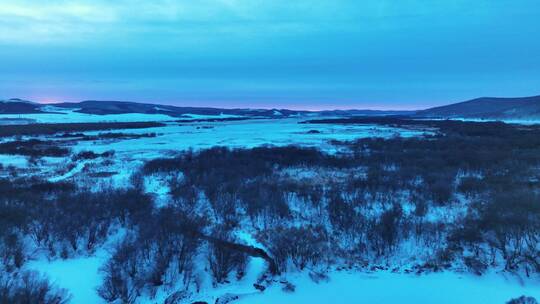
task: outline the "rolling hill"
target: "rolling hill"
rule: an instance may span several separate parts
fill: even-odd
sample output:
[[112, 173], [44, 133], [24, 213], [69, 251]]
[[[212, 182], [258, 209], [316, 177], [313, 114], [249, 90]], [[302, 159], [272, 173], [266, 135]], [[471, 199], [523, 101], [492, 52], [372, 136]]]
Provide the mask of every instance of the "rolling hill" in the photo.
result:
[[41, 105], [27, 101], [19, 99], [9, 99], [7, 100], [0, 100], [0, 114], [24, 114], [37, 113], [41, 113]]
[[249, 117], [281, 118], [294, 116], [314, 114], [325, 116], [368, 116], [391, 115], [404, 115], [411, 114], [414, 112], [402, 111], [353, 110], [339, 110], [309, 111], [282, 109], [220, 108], [204, 107], [186, 107], [122, 101], [101, 101], [91, 100], [79, 102], [65, 102], [45, 105], [17, 99], [11, 99], [4, 102], [0, 101], [0, 114], [22, 114], [49, 113], [55, 109], [68, 109], [80, 113], [97, 115], [120, 114], [136, 113], [145, 114], [161, 114], [170, 116], [174, 118], [182, 118], [188, 115], [201, 115], [216, 116], [223, 115]]
[[432, 108], [416, 112], [415, 116], [435, 118], [469, 118], [492, 119], [540, 119], [540, 96], [535, 96], [531, 97], [505, 98], [484, 97], [449, 105]]
[[183, 118], [189, 115], [213, 116], [226, 115], [230, 116], [249, 117], [281, 118], [294, 116], [309, 115], [332, 116], [383, 116], [390, 115], [409, 116], [415, 118], [457, 118], [535, 120], [540, 119], [540, 96], [509, 98], [484, 97], [463, 102], [416, 111], [387, 111], [365, 110], [338, 110], [308, 111], [281, 109], [241, 109], [202, 107], [188, 107], [121, 101], [99, 101], [91, 100], [72, 103], [68, 102], [45, 105], [19, 99], [12, 99], [0, 101], [0, 114], [24, 114], [49, 113], [55, 109], [67, 109], [80, 113], [99, 115], [136, 113], [147, 114], [161, 114], [176, 118]]
[[164, 114], [173, 117], [181, 117], [186, 114], [205, 115], [223, 115], [259, 116], [270, 117], [286, 115], [284, 116], [295, 115], [299, 111], [277, 110], [231, 109], [204, 107], [180, 107], [176, 106], [120, 101], [97, 101], [91, 100], [75, 103], [62, 103], [54, 104], [55, 107], [76, 109], [76, 112], [99, 115], [114, 114], [139, 113], [148, 114]]

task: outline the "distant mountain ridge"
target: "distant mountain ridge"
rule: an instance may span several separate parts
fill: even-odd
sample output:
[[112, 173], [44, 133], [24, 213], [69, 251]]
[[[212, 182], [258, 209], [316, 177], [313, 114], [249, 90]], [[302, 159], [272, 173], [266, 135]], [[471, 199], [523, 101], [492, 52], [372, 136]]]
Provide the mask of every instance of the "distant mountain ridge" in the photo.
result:
[[287, 117], [301, 115], [306, 115], [312, 113], [318, 113], [324, 115], [336, 115], [340, 116], [361, 115], [401, 115], [406, 113], [410, 114], [413, 112], [407, 111], [389, 111], [367, 110], [335, 110], [313, 111], [300, 110], [278, 109], [261, 109], [239, 108], [228, 109], [226, 108], [200, 107], [185, 107], [142, 103], [121, 101], [84, 101], [76, 103], [63, 103], [55, 104], [54, 106], [65, 108], [79, 108], [78, 112], [84, 113], [101, 115], [106, 114], [139, 113], [152, 114], [163, 114], [178, 117], [188, 114], [205, 115], [218, 115], [222, 114], [229, 115], [252, 116], [273, 117]]
[[479, 98], [463, 102], [418, 111], [414, 116], [444, 118], [470, 118], [493, 119], [540, 119], [540, 96], [534, 96], [530, 97], [507, 98], [487, 97]]
[[152, 104], [132, 102], [122, 101], [99, 101], [89, 100], [76, 103], [62, 103], [54, 104], [55, 107], [77, 109], [76, 112], [99, 115], [114, 114], [139, 113], [148, 114], [163, 114], [175, 117], [181, 117], [186, 114], [209, 115], [218, 115], [222, 114], [233, 115], [240, 115], [245, 114], [249, 111], [238, 109], [224, 109], [205, 107], [180, 107], [176, 106]]
[[79, 102], [66, 102], [50, 104], [39, 104], [17, 99], [10, 99], [9, 102], [0, 102], [0, 114], [22, 114], [43, 113], [50, 112], [50, 107], [75, 110], [75, 112], [98, 115], [135, 113], [150, 114], [162, 114], [170, 116], [174, 118], [182, 118], [189, 114], [196, 115], [235, 115], [245, 117], [256, 117], [277, 118], [316, 114], [328, 116], [380, 115], [402, 115], [414, 113], [407, 111], [389, 111], [367, 110], [336, 110], [314, 111], [279, 109], [263, 109], [235, 108], [231, 109], [223, 108], [201, 107], [188, 107], [143, 103], [124, 101], [102, 101], [90, 100]]
[[227, 115], [250, 116], [273, 117], [288, 117], [308, 112], [283, 109], [231, 109], [204, 107], [184, 107], [123, 101], [100, 101], [90, 100], [79, 102], [68, 102], [49, 104], [40, 104], [18, 99], [10, 99], [8, 100], [0, 100], [0, 114], [23, 114], [50, 113], [50, 108], [58, 108], [74, 110], [75, 112], [98, 115], [138, 113], [145, 114], [162, 114], [174, 117], [181, 118], [188, 114], [201, 115]]
[[4, 100], [0, 100], [0, 114], [23, 114], [38, 113], [42, 113], [41, 109], [42, 105], [38, 104], [28, 101], [20, 99], [13, 98], [13, 99]]
[[100, 101], [90, 100], [79, 102], [67, 102], [51, 104], [41, 104], [19, 99], [0, 100], [0, 114], [22, 114], [51, 113], [51, 107], [55, 108], [70, 109], [76, 112], [98, 115], [135, 113], [148, 114], [162, 114], [177, 118], [184, 118], [188, 115], [201, 115], [216, 116], [223, 115], [247, 117], [256, 117], [275, 118], [316, 115], [325, 116], [381, 116], [392, 115], [407, 116], [415, 118], [467, 118], [490, 119], [522, 119], [535, 120], [540, 119], [540, 95], [530, 97], [507, 98], [485, 97], [419, 111], [388, 111], [366, 110], [334, 110], [312, 111], [280, 109], [260, 109], [238, 108], [234, 109], [205, 107], [188, 107], [121, 101]]
[[372, 110], [366, 109], [362, 110], [354, 109], [350, 109], [348, 110], [326, 110], [315, 112], [323, 116], [378, 116], [397, 115], [401, 116], [405, 115], [412, 115], [417, 111], [395, 110]]

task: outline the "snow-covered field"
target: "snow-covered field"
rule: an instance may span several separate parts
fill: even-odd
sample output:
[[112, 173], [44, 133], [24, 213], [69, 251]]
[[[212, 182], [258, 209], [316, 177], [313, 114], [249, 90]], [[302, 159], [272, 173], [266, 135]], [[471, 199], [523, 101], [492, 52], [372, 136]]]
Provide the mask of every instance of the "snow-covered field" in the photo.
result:
[[108, 255], [104, 250], [100, 250], [92, 256], [76, 258], [65, 260], [58, 259], [53, 261], [49, 261], [45, 259], [35, 260], [28, 263], [27, 268], [45, 273], [54, 285], [68, 290], [72, 296], [72, 303], [104, 303], [103, 299], [100, 298], [95, 289], [99, 286], [102, 279], [99, 269], [107, 259]]
[[[327, 150], [333, 150], [333, 145], [328, 141], [333, 140], [339, 140], [343, 141], [366, 137], [384, 137], [399, 136], [406, 137], [422, 135], [423, 131], [378, 126], [360, 125], [298, 124], [304, 119], [296, 118], [289, 118], [285, 119], [258, 119], [237, 121], [215, 122], [200, 122], [179, 124], [171, 123], [164, 127], [126, 130], [116, 130], [120, 132], [132, 134], [156, 133], [158, 137], [101, 144], [87, 143], [77, 145], [76, 149], [83, 150], [92, 148], [98, 151], [114, 150], [118, 152], [133, 152], [154, 154], [169, 151], [180, 151], [190, 149], [198, 150], [218, 146], [225, 146], [235, 148], [249, 148], [264, 145], [270, 145], [281, 146], [294, 144], [321, 148]], [[92, 135], [101, 132], [86, 132], [85, 134]]]
[[76, 112], [75, 109], [71, 110], [62, 108], [50, 107], [47, 109], [51, 113], [20, 114], [0, 114], [0, 121], [4, 119], [24, 119], [38, 123], [64, 123], [87, 122], [118, 122], [141, 121], [164, 121], [172, 120], [176, 119], [168, 115], [158, 114], [142, 114], [136, 113], [120, 114], [96, 115]]
[[[115, 158], [109, 161], [97, 160], [82, 161], [68, 169], [70, 158], [43, 158], [40, 164], [31, 166], [25, 157], [0, 155], [0, 163], [57, 181], [68, 179], [89, 179], [89, 173], [111, 172], [111, 177], [103, 177], [91, 184], [119, 187], [129, 184], [129, 177], [144, 161], [159, 157], [174, 155], [180, 151], [197, 150], [218, 146], [237, 148], [247, 148], [269, 145], [276, 146], [297, 145], [318, 148], [330, 153], [338, 153], [341, 148], [332, 141], [348, 141], [360, 138], [373, 137], [389, 138], [394, 136], [409, 137], [426, 135], [432, 131], [364, 125], [299, 124], [303, 118], [267, 119], [257, 119], [237, 121], [180, 123], [171, 122], [172, 118], [166, 115], [129, 114], [97, 116], [69, 111], [61, 114], [0, 115], [0, 118], [24, 118], [43, 123], [79, 122], [144, 121], [168, 121], [165, 127], [110, 131], [131, 134], [156, 133], [155, 137], [85, 141], [79, 141], [69, 146], [73, 152], [91, 151], [98, 153], [115, 150]], [[500, 273], [492, 273], [480, 277], [452, 272], [430, 273], [419, 275], [382, 271], [370, 272], [362, 270], [335, 270], [328, 273], [328, 278], [317, 283], [305, 273], [286, 274], [287, 280], [295, 286], [295, 292], [284, 291], [282, 282], [276, 281], [262, 293], [253, 287], [266, 267], [262, 258], [249, 258], [246, 276], [238, 281], [234, 280], [229, 284], [212, 287], [208, 278], [202, 283], [203, 292], [192, 295], [187, 303], [200, 300], [212, 303], [225, 294], [238, 298], [234, 303], [309, 303], [313, 304], [326, 303], [465, 303], [478, 304], [504, 303], [509, 300], [524, 295], [540, 298], [539, 281]], [[64, 260], [58, 259], [50, 261], [44, 258], [37, 257], [26, 265], [27, 269], [33, 269], [45, 273], [58, 286], [68, 289], [73, 296], [72, 303], [104, 303], [95, 290], [102, 279], [99, 269], [111, 255], [106, 245], [90, 256], [83, 256]], [[147, 185], [147, 191], [159, 198], [167, 194], [162, 182], [157, 179]], [[142, 297], [141, 303], [161, 303], [166, 296], [158, 294], [154, 299]], [[254, 242], [248, 233], [242, 236], [249, 244]], [[84, 132], [85, 135], [97, 135], [101, 132]], [[49, 135], [40, 139], [51, 139]]]
[[537, 282], [529, 281], [520, 281], [515, 278], [505, 278], [504, 276], [495, 274], [478, 277], [453, 273], [437, 273], [425, 275], [399, 274], [388, 272], [367, 273], [343, 271], [331, 273], [328, 281], [315, 283], [306, 275], [299, 276], [295, 281], [297, 285], [294, 293], [283, 292], [279, 286], [274, 286], [262, 293], [243, 297], [237, 303], [256, 303], [261, 304], [284, 303], [308, 303], [312, 304], [335, 303], [368, 303], [372, 304], [401, 303], [424, 303], [453, 304], [457, 303], [484, 304], [505, 303], [510, 299], [524, 294], [540, 298], [540, 290]]
[[[250, 148], [260, 146], [278, 146], [297, 145], [321, 149], [330, 153], [336, 153], [340, 149], [332, 141], [348, 141], [360, 138], [373, 137], [386, 138], [396, 136], [406, 137], [419, 136], [431, 133], [427, 131], [367, 125], [300, 124], [304, 118], [287, 118], [283, 119], [256, 119], [233, 121], [180, 123], [167, 121], [166, 126], [153, 128], [84, 132], [85, 135], [96, 135], [109, 132], [140, 135], [154, 133], [156, 137], [144, 137], [129, 139], [113, 139], [89, 141], [79, 141], [68, 144], [74, 153], [89, 151], [100, 153], [115, 150], [114, 163], [96, 165], [88, 164], [86, 170], [98, 169], [102, 171], [115, 172], [110, 181], [101, 179], [100, 183], [110, 183], [119, 186], [128, 182], [127, 178], [143, 161], [159, 157], [170, 156], [186, 150], [199, 150], [219, 146], [234, 148]], [[123, 121], [140, 121], [146, 117], [148, 121], [153, 116], [157, 116], [158, 121], [163, 115], [138, 114], [104, 115], [93, 115], [71, 112], [67, 114], [31, 114], [19, 115], [23, 118], [41, 117], [41, 122], [49, 122], [48, 117], [53, 121], [53, 115], [67, 118], [65, 122], [82, 122], [117, 121], [120, 115]], [[73, 164], [75, 168], [64, 168], [71, 163], [69, 159], [62, 162], [57, 158], [44, 158], [40, 165], [32, 167], [32, 172], [40, 171], [52, 181], [58, 181], [68, 178], [79, 177], [85, 163]], [[0, 155], [0, 160], [5, 166], [12, 165], [19, 168], [29, 167], [25, 157], [4, 155]], [[32, 137], [44, 140], [54, 139], [50, 136]], [[165, 116], [170, 121], [172, 117]]]
[[163, 114], [151, 114], [135, 113], [117, 114], [97, 115], [77, 112], [76, 109], [70, 109], [48, 106], [43, 109], [48, 112], [31, 114], [0, 114], [0, 126], [3, 120], [5, 121], [23, 119], [29, 122], [38, 123], [70, 123], [85, 122], [89, 123], [102, 122], [128, 122], [137, 121], [141, 122], [154, 121], [169, 121], [182, 119], [183, 120], [205, 119], [214, 118], [222, 119], [227, 118], [236, 118], [241, 116], [224, 114], [218, 115], [205, 115], [187, 114], [182, 117], [174, 117]]
[[[259, 292], [253, 286], [264, 267], [264, 261], [259, 258], [251, 258], [246, 276], [242, 280], [218, 287], [202, 293], [193, 295], [187, 303], [191, 301], [206, 301], [211, 304], [224, 295], [238, 296], [238, 300], [232, 303], [253, 304], [270, 304], [279, 303], [288, 304], [307, 303], [314, 304], [337, 303], [355, 303], [392, 304], [396, 303], [485, 304], [505, 303], [509, 300], [524, 295], [540, 298], [540, 290], [537, 280], [516, 277], [512, 275], [491, 273], [480, 277], [469, 274], [461, 274], [452, 272], [432, 273], [422, 275], [399, 273], [394, 273], [387, 271], [372, 272], [354, 271], [336, 271], [329, 273], [328, 278], [316, 283], [305, 273], [287, 275], [287, 280], [295, 286], [295, 292], [283, 291], [283, 284], [276, 282], [263, 292]], [[95, 288], [100, 285], [101, 279], [99, 269], [106, 260], [107, 253], [102, 249], [93, 256], [67, 260], [43, 261], [34, 261], [27, 266], [46, 273], [53, 282], [71, 292], [73, 303], [90, 304], [106, 303], [96, 294]], [[149, 303], [161, 303], [165, 298], [159, 296], [154, 299], [145, 299]]]

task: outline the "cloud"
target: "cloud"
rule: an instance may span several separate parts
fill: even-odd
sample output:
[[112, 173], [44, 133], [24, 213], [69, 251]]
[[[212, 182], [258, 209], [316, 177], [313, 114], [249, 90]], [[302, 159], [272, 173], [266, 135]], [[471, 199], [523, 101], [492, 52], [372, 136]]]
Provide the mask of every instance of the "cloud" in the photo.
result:
[[[166, 0], [144, 1], [140, 0], [128, 1], [124, 0], [114, 1], [95, 0], [91, 1], [79, 0], [73, 1], [3, 0], [0, 4], [0, 45], [21, 44], [33, 45], [37, 44], [84, 45], [91, 43], [138, 43], [149, 40], [160, 40], [187, 45], [210, 41], [220, 41], [219, 36], [226, 35], [255, 39], [265, 39], [267, 35], [292, 36], [297, 34], [351, 29], [356, 16], [355, 2], [340, 0], [314, 2], [303, 0], [293, 1], [275, 0], [271, 1], [255, 0], [218, 0], [178, 1]], [[371, 14], [368, 10], [363, 14]], [[366, 5], [361, 6], [366, 9]]]
[[37, 4], [36, 6], [27, 4], [26, 5], [7, 2], [0, 4], [0, 13], [3, 17], [24, 19], [28, 21], [43, 22], [50, 22], [61, 19], [71, 19], [86, 22], [111, 22], [116, 20], [116, 15], [112, 11], [104, 9], [101, 6], [84, 3], [54, 3], [42, 2], [45, 4]]
[[[265, 100], [280, 99], [310, 100], [332, 102], [332, 95], [342, 94], [341, 100], [399, 100], [404, 95], [425, 100], [446, 94], [461, 96], [466, 92], [478, 92], [467, 97], [486, 95], [496, 87], [501, 93], [523, 91], [524, 85], [540, 81], [540, 42], [536, 39], [540, 34], [540, 2], [533, 0], [235, 0], [0, 0], [0, 74], [8, 83], [0, 81], [0, 91], [32, 89], [37, 93], [47, 90], [47, 95], [62, 95], [62, 90], [70, 89], [69, 96], [77, 96], [76, 92], [84, 92], [85, 98], [112, 96], [159, 96], [172, 99], [188, 96], [193, 99], [244, 99], [247, 103], [252, 95]], [[15, 78], [24, 80], [24, 85], [13, 83]]]
[[[168, 36], [181, 35], [183, 38], [204, 33], [223, 33], [252, 36], [261, 33], [291, 33], [335, 31], [347, 30], [362, 31], [374, 30], [382, 28], [396, 28], [410, 26], [411, 20], [426, 17], [433, 21], [442, 22], [446, 15], [466, 11], [470, 14], [474, 14], [491, 11], [495, 4], [486, 7], [487, 0], [478, 0], [473, 3], [464, 0], [448, 1], [404, 0], [400, 1], [390, 0], [318, 0], [271, 0], [155, 0], [151, 1], [133, 0], [106, 1], [102, 0], [47, 1], [33, 0], [3, 0], [0, 4], [0, 18], [2, 25], [0, 32], [0, 43], [70, 43], [92, 39], [133, 38], [151, 33], [160, 36]], [[509, 10], [520, 5], [512, 5]]]
[[160, 37], [190, 39], [200, 38], [204, 35], [212, 36], [216, 33], [244, 36], [271, 34], [279, 35], [333, 31], [371, 31], [383, 29], [396, 29], [419, 25], [427, 25], [431, 23], [454, 22], [447, 16], [462, 17], [456, 21], [462, 21], [471, 15], [476, 19], [493, 17], [497, 12], [520, 10], [520, 4], [528, 0], [519, 0], [512, 3], [506, 0], [500, 1], [478, 0], [473, 3], [464, 0], [446, 1], [406, 0], [399, 1], [391, 0], [318, 0], [271, 0], [156, 0], [152, 1], [132, 0], [107, 1], [103, 0], [46, 1], [32, 0], [3, 0], [0, 4], [0, 18], [2, 25], [0, 32], [0, 43], [61, 43], [65, 44], [95, 40], [106, 40], [113, 41], [119, 38], [144, 39], [150, 34]]

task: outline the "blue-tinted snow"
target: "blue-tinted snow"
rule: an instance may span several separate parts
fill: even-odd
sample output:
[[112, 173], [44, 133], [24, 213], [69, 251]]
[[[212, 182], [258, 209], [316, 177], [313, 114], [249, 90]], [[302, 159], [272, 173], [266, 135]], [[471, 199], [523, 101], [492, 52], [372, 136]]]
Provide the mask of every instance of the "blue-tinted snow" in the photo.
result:
[[[313, 283], [306, 274], [291, 274], [286, 277], [296, 286], [296, 293], [284, 293], [278, 282], [260, 294], [252, 285], [265, 267], [263, 259], [252, 258], [249, 263], [247, 274], [240, 282], [234, 281], [230, 284], [208, 289], [194, 298], [213, 302], [218, 296], [229, 293], [246, 295], [238, 303], [391, 303], [501, 303], [524, 294], [540, 298], [540, 291], [535, 282], [528, 280], [519, 281], [514, 277], [505, 278], [501, 273], [478, 277], [449, 272], [419, 276], [384, 272], [369, 274], [358, 272], [331, 272], [329, 282]], [[90, 150], [98, 153], [110, 150], [116, 150], [114, 162], [105, 169], [101, 163], [91, 166], [118, 173], [112, 179], [101, 181], [108, 186], [125, 186], [130, 176], [145, 159], [167, 156], [189, 149], [197, 150], [217, 146], [226, 146], [236, 148], [247, 148], [264, 145], [280, 146], [294, 144], [317, 147], [329, 152], [336, 152], [336, 147], [330, 140], [352, 140], [364, 137], [421, 136], [424, 131], [367, 125], [335, 125], [299, 124], [302, 118], [267, 119], [206, 123], [191, 123], [187, 124], [169, 123], [166, 127], [112, 131], [136, 134], [155, 132], [157, 136], [126, 140], [80, 142], [72, 148], [76, 151]], [[95, 291], [95, 287], [100, 285], [101, 279], [99, 269], [107, 259], [108, 253], [102, 249], [92, 256], [50, 261], [40, 259], [30, 262], [28, 267], [45, 273], [58, 285], [69, 290], [73, 295], [73, 303], [103, 303]], [[24, 118], [36, 119], [43, 122], [104, 121], [126, 121], [171, 120], [165, 115], [128, 114], [99, 116], [72, 112], [65, 114], [37, 114], [23, 115]], [[54, 173], [59, 163], [47, 158], [38, 169], [54, 178], [76, 178], [81, 173], [81, 167], [75, 167], [61, 174]], [[18, 167], [28, 166], [26, 157], [0, 155], [0, 161], [5, 164], [12, 164]], [[155, 193], [157, 198], [166, 194], [163, 181], [156, 180], [145, 185], [148, 191]], [[240, 231], [237, 236], [249, 245], [258, 245], [251, 235]], [[143, 297], [141, 303], [156, 302]], [[321, 133], [308, 132], [315, 129]], [[57, 120], [61, 115], [66, 120]], [[86, 132], [87, 135], [101, 132]], [[436, 219], [441, 214], [433, 214]]]
[[519, 280], [514, 277], [505, 278], [504, 276], [493, 274], [480, 277], [449, 272], [429, 274], [425, 275], [401, 274], [386, 272], [381, 272], [369, 274], [354, 272], [335, 272], [331, 274], [328, 282], [315, 283], [306, 275], [293, 276], [292, 282], [296, 285], [295, 293], [289, 293], [282, 291], [281, 284], [276, 284], [268, 289], [261, 293], [244, 296], [235, 304], [272, 304], [276, 303], [287, 304], [307, 303], [311, 304], [344, 303], [394, 304], [401, 303], [430, 304], [486, 304], [505, 303], [512, 298], [516, 298], [522, 295], [529, 295], [540, 299], [540, 290], [537, 282], [529, 280]]

